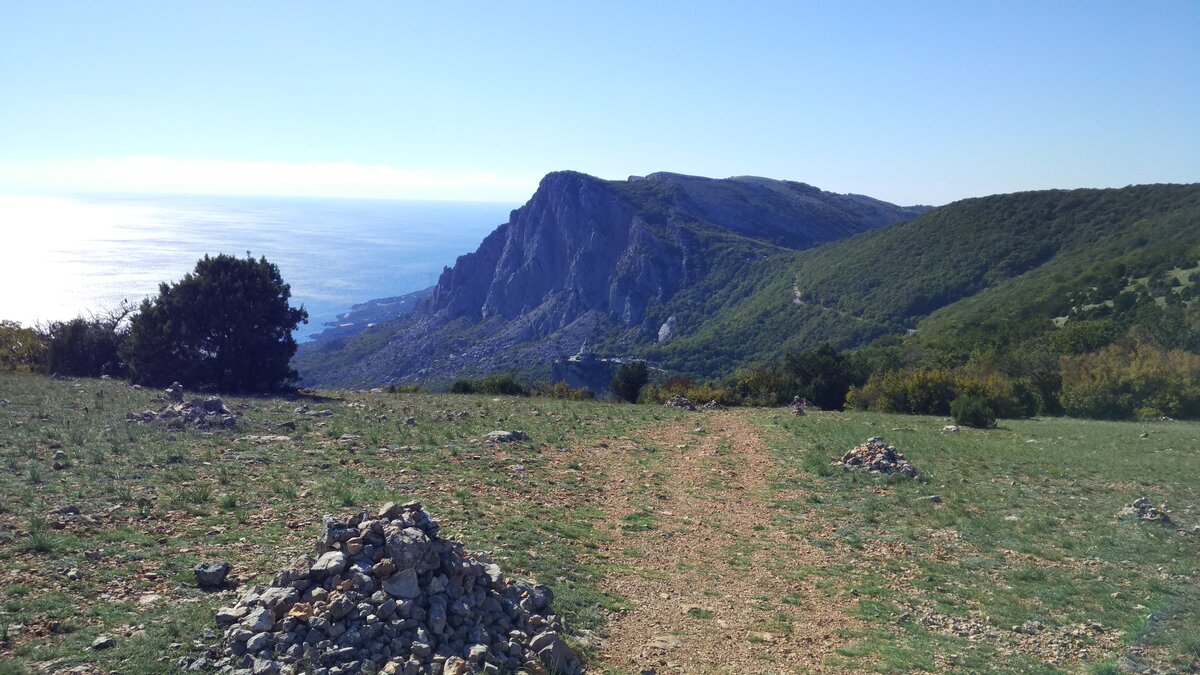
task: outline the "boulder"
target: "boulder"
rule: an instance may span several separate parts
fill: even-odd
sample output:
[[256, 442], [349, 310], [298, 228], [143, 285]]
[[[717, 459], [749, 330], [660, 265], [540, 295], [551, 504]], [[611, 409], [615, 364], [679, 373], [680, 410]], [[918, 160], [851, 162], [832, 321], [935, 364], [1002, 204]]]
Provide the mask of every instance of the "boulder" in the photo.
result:
[[194, 568], [194, 572], [197, 583], [201, 588], [210, 589], [215, 589], [223, 586], [227, 576], [232, 568], [230, 564], [225, 562], [198, 563]]

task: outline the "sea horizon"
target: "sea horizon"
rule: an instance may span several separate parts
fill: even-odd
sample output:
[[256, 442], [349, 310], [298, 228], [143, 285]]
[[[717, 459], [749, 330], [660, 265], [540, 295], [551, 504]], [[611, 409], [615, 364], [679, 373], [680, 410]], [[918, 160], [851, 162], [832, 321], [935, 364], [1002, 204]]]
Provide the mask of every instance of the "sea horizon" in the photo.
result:
[[263, 256], [276, 265], [291, 288], [291, 305], [305, 307], [310, 319], [294, 333], [301, 342], [321, 332], [355, 304], [408, 293], [432, 286], [443, 267], [453, 265], [457, 257], [475, 250], [484, 236], [506, 221], [516, 203], [364, 198], [139, 193], [42, 192], [0, 195], [0, 215], [9, 245], [0, 250], [0, 319], [31, 326], [114, 310], [125, 300], [136, 307], [143, 298], [157, 295], [159, 283], [179, 281], [205, 255]]

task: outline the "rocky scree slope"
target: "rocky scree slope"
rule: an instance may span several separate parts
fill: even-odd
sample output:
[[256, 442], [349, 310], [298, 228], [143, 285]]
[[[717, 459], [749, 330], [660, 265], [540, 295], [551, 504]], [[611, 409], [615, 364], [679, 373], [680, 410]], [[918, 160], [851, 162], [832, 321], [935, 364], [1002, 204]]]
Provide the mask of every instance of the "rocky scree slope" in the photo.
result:
[[574, 171], [547, 174], [530, 201], [487, 237], [475, 252], [459, 257], [455, 265], [444, 270], [429, 300], [411, 315], [347, 339], [303, 347], [295, 362], [306, 384], [314, 386], [357, 385], [451, 377], [464, 372], [547, 368], [555, 357], [575, 353], [584, 342], [601, 343], [613, 351], [670, 340], [676, 334], [691, 332], [718, 307], [706, 306], [716, 297], [721, 305], [738, 302], [727, 290], [782, 253], [808, 248], [915, 217], [927, 207], [900, 207], [867, 197], [829, 193], [805, 184], [754, 177], [714, 179], [663, 173], [611, 182]]

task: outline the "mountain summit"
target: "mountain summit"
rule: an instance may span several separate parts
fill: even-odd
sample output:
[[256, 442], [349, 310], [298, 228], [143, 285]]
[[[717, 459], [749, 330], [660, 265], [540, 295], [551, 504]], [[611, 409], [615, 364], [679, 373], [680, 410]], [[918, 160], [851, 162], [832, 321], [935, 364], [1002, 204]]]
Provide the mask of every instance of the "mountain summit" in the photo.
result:
[[779, 253], [808, 248], [916, 217], [929, 207], [901, 207], [864, 196], [829, 193], [803, 183], [752, 177], [713, 179], [665, 172], [613, 182], [569, 170], [545, 175], [533, 197], [484, 240], [476, 251], [463, 256], [443, 271], [429, 299], [411, 315], [375, 327], [358, 336], [308, 346], [297, 360], [307, 385], [355, 385], [453, 376], [461, 372], [483, 372], [505, 368], [542, 369], [558, 356], [575, 353], [585, 341], [619, 351], [635, 345], [665, 341], [698, 328], [708, 298], [729, 298], [751, 267]]

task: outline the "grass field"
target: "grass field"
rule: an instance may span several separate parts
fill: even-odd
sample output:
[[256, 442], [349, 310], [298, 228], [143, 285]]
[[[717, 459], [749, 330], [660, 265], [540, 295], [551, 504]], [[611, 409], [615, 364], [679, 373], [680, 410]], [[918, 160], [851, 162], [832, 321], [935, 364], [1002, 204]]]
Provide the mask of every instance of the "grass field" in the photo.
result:
[[[643, 602], [605, 581], [635, 571], [647, 552], [622, 542], [653, 545], [655, 533], [676, 528], [668, 486], [694, 447], [708, 447], [713, 478], [696, 489], [722, 495], [739, 486], [722, 483], [721, 471], [738, 469], [737, 454], [716, 437], [716, 418], [662, 408], [503, 397], [338, 392], [298, 399], [225, 398], [228, 407], [241, 415], [237, 429], [206, 431], [125, 422], [125, 413], [162, 407], [159, 391], [136, 390], [121, 382], [0, 375], [0, 673], [55, 671], [166, 673], [212, 625], [212, 612], [234, 596], [197, 590], [191, 570], [198, 561], [227, 560], [241, 584], [263, 583], [291, 558], [310, 551], [323, 515], [417, 497], [443, 525], [443, 533], [492, 556], [511, 574], [534, 577], [556, 590], [556, 606], [587, 644]], [[774, 409], [727, 412], [759, 435], [769, 458], [765, 486], [727, 507], [755, 509], [755, 531], [725, 552], [722, 569], [736, 573], [740, 564], [765, 565], [774, 576], [804, 588], [805, 598], [784, 593], [755, 600], [770, 620], [735, 639], [801, 639], [806, 603], [826, 601], [855, 624], [820, 662], [824, 670], [937, 671], [1115, 672], [1121, 664], [1179, 673], [1200, 667], [1200, 538], [1190, 531], [1200, 520], [1200, 425], [1191, 423], [1108, 423], [1058, 419], [1003, 422], [998, 430], [943, 433], [941, 419], [867, 414], [818, 413], [797, 419]], [[828, 466], [833, 458], [875, 434], [904, 450], [927, 482], [848, 474]], [[1114, 518], [1121, 506], [1143, 495], [1170, 508], [1176, 527]], [[616, 513], [602, 497], [623, 471], [641, 477]], [[479, 439], [493, 429], [523, 429], [528, 442], [491, 447]], [[827, 553], [820, 564], [798, 565], [788, 551], [799, 542]], [[679, 629], [723, 619], [702, 606], [681, 614]], [[598, 669], [626, 671], [599, 647], [591, 648]], [[99, 634], [114, 636], [116, 646], [98, 652], [88, 647]], [[660, 430], [697, 426], [677, 444]], [[297, 415], [300, 404], [329, 416]]]

